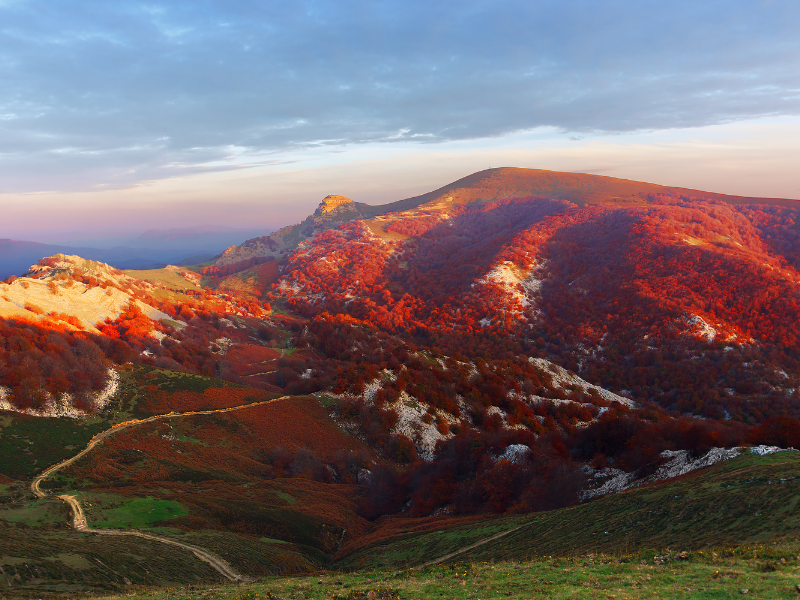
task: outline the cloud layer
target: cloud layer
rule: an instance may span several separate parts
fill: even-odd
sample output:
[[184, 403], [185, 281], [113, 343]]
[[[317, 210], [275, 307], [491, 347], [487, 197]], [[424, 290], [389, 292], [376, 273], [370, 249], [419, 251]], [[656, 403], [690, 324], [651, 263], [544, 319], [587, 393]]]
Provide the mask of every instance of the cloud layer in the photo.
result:
[[282, 161], [285, 151], [309, 146], [404, 141], [426, 143], [483, 138], [542, 127], [555, 127], [570, 134], [692, 127], [769, 115], [800, 114], [800, 4], [793, 0], [779, 1], [520, 0], [275, 2], [141, 2], [0, 0], [0, 192], [86, 189], [95, 186], [125, 187], [143, 181]]

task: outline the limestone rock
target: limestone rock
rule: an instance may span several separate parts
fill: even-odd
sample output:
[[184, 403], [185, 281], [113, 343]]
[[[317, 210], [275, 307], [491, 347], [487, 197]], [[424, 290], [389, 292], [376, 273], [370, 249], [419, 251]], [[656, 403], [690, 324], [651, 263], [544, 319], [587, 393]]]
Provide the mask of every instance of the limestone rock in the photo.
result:
[[327, 195], [320, 203], [314, 214], [316, 216], [329, 216], [332, 214], [336, 214], [346, 212], [358, 212], [354, 202], [350, 199], [344, 196], [336, 195]]

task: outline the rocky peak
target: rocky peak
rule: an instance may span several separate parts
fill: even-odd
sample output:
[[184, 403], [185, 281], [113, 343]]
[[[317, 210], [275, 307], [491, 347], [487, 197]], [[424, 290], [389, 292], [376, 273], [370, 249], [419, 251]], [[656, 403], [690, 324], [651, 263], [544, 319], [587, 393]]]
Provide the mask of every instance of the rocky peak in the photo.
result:
[[[328, 195], [322, 200], [314, 214], [316, 216], [324, 216], [336, 212], [343, 212], [349, 210], [355, 210], [355, 203], [350, 199], [346, 197], [338, 195]], [[341, 207], [345, 207], [342, 211]]]

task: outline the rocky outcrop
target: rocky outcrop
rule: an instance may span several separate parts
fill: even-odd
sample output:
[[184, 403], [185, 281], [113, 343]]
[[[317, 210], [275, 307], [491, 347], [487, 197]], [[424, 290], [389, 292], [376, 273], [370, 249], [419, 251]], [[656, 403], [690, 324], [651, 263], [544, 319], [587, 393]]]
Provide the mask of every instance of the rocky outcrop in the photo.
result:
[[261, 257], [272, 256], [280, 252], [280, 246], [269, 236], [262, 236], [262, 237], [250, 239], [240, 245], [235, 245], [228, 248], [218, 257], [214, 263], [217, 266], [225, 266], [233, 264], [256, 257]]
[[361, 209], [366, 205], [359, 204], [344, 196], [334, 195], [328, 195], [320, 203], [315, 212], [299, 224], [285, 227], [269, 235], [251, 239], [238, 246], [232, 246], [225, 250], [215, 261], [215, 266], [225, 266], [253, 258], [273, 256], [291, 251], [302, 241], [327, 229], [334, 228], [347, 221], [366, 218]]
[[320, 203], [313, 216], [322, 217], [329, 217], [343, 214], [352, 213], [360, 215], [355, 203], [350, 199], [344, 196], [336, 195], [327, 195]]
[[67, 255], [59, 253], [48, 257], [43, 258], [37, 263], [31, 266], [23, 277], [41, 277], [55, 271], [63, 271], [71, 274], [77, 270], [97, 276], [105, 276], [112, 279], [133, 279], [124, 275], [120, 270], [105, 263], [97, 261], [85, 259], [76, 255]]
[[135, 304], [145, 316], [155, 321], [170, 317], [166, 314], [136, 298], [137, 292], [148, 293], [155, 287], [151, 283], [133, 278], [105, 263], [84, 259], [78, 256], [59, 254], [42, 259], [29, 269], [25, 276], [0, 284], [0, 318], [20, 318], [30, 320], [47, 320], [51, 314], [61, 315], [72, 318], [67, 321], [62, 320], [63, 326], [73, 329], [78, 325], [88, 331], [97, 332], [97, 325], [108, 319], [114, 320], [129, 304]]

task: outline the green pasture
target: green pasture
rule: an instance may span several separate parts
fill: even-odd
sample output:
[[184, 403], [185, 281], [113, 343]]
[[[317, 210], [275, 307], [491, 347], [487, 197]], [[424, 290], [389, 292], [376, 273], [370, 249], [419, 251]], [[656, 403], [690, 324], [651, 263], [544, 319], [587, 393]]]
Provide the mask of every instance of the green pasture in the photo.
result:
[[0, 416], [0, 473], [14, 479], [28, 479], [48, 467], [75, 454], [85, 447], [91, 438], [98, 433], [110, 427], [115, 421], [100, 415], [80, 420], [65, 418], [56, 418], [34, 417], [17, 413], [7, 412]]
[[554, 511], [500, 517], [487, 521], [419, 534], [404, 534], [369, 546], [339, 560], [335, 566], [345, 571], [398, 566], [415, 566], [462, 549], [503, 529], [520, 528], [507, 535], [457, 555], [452, 561], [527, 560], [544, 555], [575, 556], [591, 553], [628, 554], [646, 548], [660, 550], [670, 548], [698, 550], [721, 545], [743, 545], [800, 535], [800, 452], [783, 452], [763, 457], [746, 454], [669, 482], [619, 494], [612, 494], [576, 506]]
[[123, 273], [136, 279], [147, 281], [174, 289], [182, 290], [199, 289], [196, 285], [193, 284], [173, 270], [164, 269], [138, 270], [124, 270]]
[[[321, 600], [386, 598], [401, 599], [479, 599], [485, 600], [514, 598], [595, 599], [716, 599], [750, 597], [764, 599], [798, 597], [797, 584], [800, 575], [799, 544], [795, 542], [761, 547], [745, 554], [730, 551], [711, 554], [690, 553], [686, 559], [672, 558], [659, 565], [654, 562], [652, 553], [643, 552], [623, 558], [607, 555], [567, 558], [541, 557], [535, 560], [470, 563], [459, 563], [416, 570], [380, 569], [349, 574], [332, 572], [290, 577], [267, 577], [255, 583], [197, 588], [150, 589], [124, 595], [127, 599], [169, 600], [212, 599], [291, 599]], [[108, 600], [124, 596], [107, 596]]]
[[9, 524], [16, 524], [29, 527], [47, 527], [51, 528], [60, 526], [68, 522], [69, 516], [69, 509], [63, 502], [56, 498], [51, 497], [32, 500], [19, 493], [0, 496], [0, 521]]
[[131, 498], [109, 494], [82, 491], [74, 494], [80, 498], [85, 514], [92, 528], [103, 529], [145, 529], [154, 527], [154, 524], [172, 518], [188, 515], [189, 511], [177, 501], [147, 497]]

